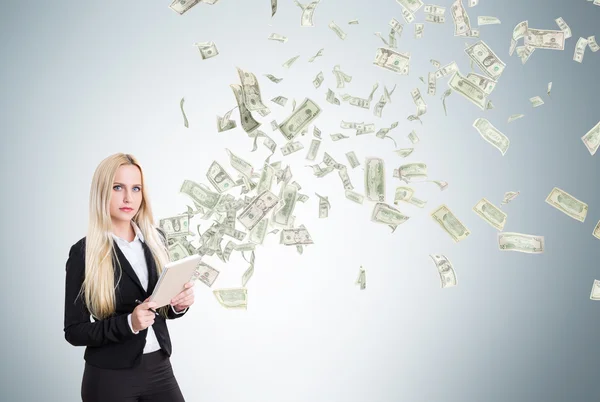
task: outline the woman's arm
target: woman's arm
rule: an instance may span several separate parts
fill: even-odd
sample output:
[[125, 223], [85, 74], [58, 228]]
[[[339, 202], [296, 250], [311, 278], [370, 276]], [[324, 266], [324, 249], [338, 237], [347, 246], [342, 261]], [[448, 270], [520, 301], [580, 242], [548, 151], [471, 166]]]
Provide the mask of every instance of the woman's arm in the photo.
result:
[[85, 256], [77, 249], [81, 248], [75, 245], [71, 247], [66, 265], [65, 306], [64, 331], [66, 341], [75, 346], [93, 346], [97, 347], [112, 343], [120, 343], [135, 336], [129, 326], [126, 313], [98, 321], [90, 322], [91, 315], [83, 300], [83, 293], [78, 299], [77, 297], [85, 276]]

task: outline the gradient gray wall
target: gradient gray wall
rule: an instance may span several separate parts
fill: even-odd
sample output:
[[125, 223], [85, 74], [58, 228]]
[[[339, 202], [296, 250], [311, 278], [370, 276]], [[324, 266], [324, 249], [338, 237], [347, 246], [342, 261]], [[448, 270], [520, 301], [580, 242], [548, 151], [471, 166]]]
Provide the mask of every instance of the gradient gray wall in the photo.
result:
[[[600, 8], [586, 1], [486, 0], [467, 11], [475, 27], [478, 15], [499, 17], [503, 24], [480, 27], [481, 36], [508, 65], [491, 97], [495, 109], [483, 112], [456, 94], [447, 99], [448, 114], [445, 118], [440, 99], [448, 79], [438, 81], [438, 94], [431, 98], [418, 77], [434, 69], [428, 60], [456, 61], [464, 74], [470, 70], [463, 37], [454, 37], [449, 0], [434, 2], [447, 8], [445, 25], [426, 24], [422, 40], [413, 39], [414, 26], [405, 24], [394, 0], [356, 1], [324, 0], [317, 6], [314, 28], [300, 27], [300, 9], [290, 0], [280, 1], [278, 14], [270, 19], [270, 1], [221, 0], [216, 6], [199, 5], [181, 17], [167, 8], [170, 0], [121, 2], [4, 2], [1, 14], [2, 50], [1, 98], [3, 219], [2, 286], [3, 315], [1, 392], [3, 401], [79, 401], [84, 349], [71, 346], [64, 340], [63, 323], [65, 264], [70, 246], [86, 234], [90, 178], [99, 161], [113, 152], [131, 152], [139, 158], [145, 169], [156, 219], [183, 212], [191, 201], [177, 192], [184, 179], [206, 182], [205, 172], [214, 158], [230, 169], [225, 147], [260, 168], [269, 151], [261, 145], [252, 153], [252, 142], [240, 128], [217, 134], [215, 118], [236, 105], [229, 84], [239, 82], [235, 65], [256, 74], [271, 115], [259, 117], [265, 131], [282, 147], [283, 136], [270, 130], [270, 120], [282, 121], [291, 111], [291, 101], [310, 97], [324, 109], [316, 123], [325, 137], [317, 161], [325, 150], [343, 164], [350, 149], [360, 157], [381, 156], [386, 162], [389, 203], [398, 183], [391, 171], [404, 161], [428, 163], [430, 178], [449, 181], [449, 188], [441, 193], [433, 183], [414, 184], [419, 198], [429, 201], [424, 209], [402, 204], [398, 207], [412, 218], [392, 234], [386, 226], [370, 223], [371, 202], [361, 206], [346, 200], [337, 173], [316, 180], [304, 159], [312, 134], [301, 139], [306, 149], [283, 159], [279, 150], [272, 159], [288, 164], [310, 200], [296, 207], [296, 224], [305, 223], [315, 242], [300, 255], [271, 235], [257, 254], [255, 274], [249, 283], [249, 310], [231, 312], [220, 307], [207, 286], [196, 284], [196, 303], [184, 319], [169, 323], [173, 346], [172, 365], [187, 401], [240, 402], [318, 401], [322, 402], [599, 401], [599, 303], [588, 299], [594, 278], [600, 280], [600, 241], [590, 235], [600, 216], [600, 155], [591, 156], [580, 139], [600, 118], [598, 106], [600, 55], [587, 49], [582, 65], [571, 60], [577, 38], [600, 34]], [[547, 250], [540, 256], [498, 251], [495, 231], [470, 209], [482, 196], [499, 205], [506, 190], [522, 191], [517, 199], [503, 208], [509, 214], [505, 230], [545, 236]], [[564, 52], [536, 50], [526, 65], [507, 54], [513, 26], [525, 19], [532, 28], [558, 29], [553, 20], [561, 15], [574, 33]], [[399, 76], [372, 65], [376, 48], [383, 45], [373, 32], [387, 34], [392, 16], [406, 25], [397, 47], [412, 54], [410, 76]], [[381, 84], [373, 99], [378, 101], [384, 86], [398, 85], [381, 118], [345, 103], [336, 107], [324, 101], [327, 88], [366, 98], [375, 82]], [[405, 161], [394, 155], [392, 142], [339, 129], [340, 120], [374, 122], [378, 128], [401, 122], [390, 134], [402, 148], [412, 146], [405, 136], [414, 128], [422, 140]], [[577, 222], [543, 202], [555, 185], [589, 204], [586, 222]], [[457, 245], [427, 215], [442, 202], [448, 205], [473, 233]], [[510, 138], [511, 145], [505, 157], [483, 140], [471, 125], [477, 117], [485, 117]], [[248, 264], [235, 252], [227, 266], [215, 257], [205, 260], [222, 271], [214, 287], [237, 287]], [[446, 254], [456, 269], [459, 286], [443, 290], [429, 253]], [[429, 107], [422, 124], [405, 120], [415, 109], [408, 91], [418, 86]], [[193, 43], [214, 40], [221, 55], [203, 61]], [[332, 207], [328, 219], [319, 219], [316, 193], [329, 196]], [[331, 70], [337, 64], [354, 79], [339, 91]], [[360, 264], [367, 270], [367, 289], [362, 291], [354, 284]], [[356, 191], [363, 192], [362, 169], [349, 172]], [[190, 129], [184, 129], [178, 101], [185, 96]], [[327, 26], [332, 19], [348, 33], [341, 41]], [[284, 109], [268, 101], [279, 94], [291, 98]], [[272, 31], [289, 37], [287, 44], [266, 40]], [[349, 132], [352, 138], [333, 143], [328, 134]], [[533, 110], [528, 98], [541, 95], [546, 104]], [[326, 79], [317, 90], [311, 80], [321, 70]], [[296, 54], [301, 57], [288, 71], [280, 65]], [[507, 125], [509, 114], [524, 113], [524, 118]], [[309, 64], [307, 59], [324, 47], [324, 56]], [[555, 82], [550, 99], [545, 93], [548, 81]], [[285, 78], [274, 85], [263, 74]], [[416, 22], [424, 22], [423, 11], [418, 11]], [[360, 25], [346, 25], [356, 17]]]

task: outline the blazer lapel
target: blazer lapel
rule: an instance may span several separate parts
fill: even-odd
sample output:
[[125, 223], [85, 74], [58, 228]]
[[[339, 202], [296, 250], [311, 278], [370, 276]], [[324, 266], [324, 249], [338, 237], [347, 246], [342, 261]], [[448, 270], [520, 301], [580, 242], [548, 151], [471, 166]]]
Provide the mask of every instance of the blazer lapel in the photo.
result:
[[153, 292], [158, 279], [157, 271], [155, 262], [149, 247], [147, 246], [145, 242], [141, 242], [144, 250], [144, 253], [146, 260], [148, 271], [148, 285], [147, 298]]
[[114, 244], [117, 257], [123, 270], [130, 278], [139, 288], [144, 295], [146, 292], [141, 284], [137, 275], [133, 269], [129, 262], [116, 243]]

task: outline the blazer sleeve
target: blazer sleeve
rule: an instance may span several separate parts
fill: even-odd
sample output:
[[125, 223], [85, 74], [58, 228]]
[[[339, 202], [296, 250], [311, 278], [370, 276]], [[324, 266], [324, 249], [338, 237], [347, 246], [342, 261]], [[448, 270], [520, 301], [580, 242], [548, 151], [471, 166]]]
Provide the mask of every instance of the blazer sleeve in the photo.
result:
[[65, 339], [74, 346], [86, 346], [99, 347], [111, 343], [120, 343], [136, 335], [130, 330], [126, 313], [93, 322], [90, 321], [91, 314], [83, 301], [83, 294], [77, 297], [85, 276], [85, 257], [75, 244], [70, 250], [66, 266], [65, 305], [64, 327]]

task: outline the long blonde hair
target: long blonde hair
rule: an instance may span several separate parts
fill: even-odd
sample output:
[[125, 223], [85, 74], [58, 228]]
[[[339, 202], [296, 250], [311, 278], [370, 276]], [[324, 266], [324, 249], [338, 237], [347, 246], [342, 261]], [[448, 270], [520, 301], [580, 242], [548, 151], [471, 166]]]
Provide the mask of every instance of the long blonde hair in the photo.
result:
[[[80, 293], [83, 292], [85, 303], [93, 317], [97, 319], [103, 319], [109, 317], [115, 313], [116, 304], [115, 293], [115, 270], [113, 259], [117, 261], [119, 268], [119, 282], [123, 273], [121, 265], [116, 255], [114, 240], [111, 234], [112, 230], [112, 222], [110, 214], [110, 200], [112, 192], [113, 182], [117, 169], [122, 165], [134, 165], [139, 168], [141, 175], [142, 202], [138, 211], [132, 218], [142, 232], [146, 244], [152, 253], [158, 276], [160, 276], [164, 266], [169, 262], [169, 253], [164, 240], [158, 232], [154, 223], [151, 205], [144, 179], [143, 171], [137, 159], [132, 154], [116, 153], [102, 160], [96, 169], [93, 176], [90, 190], [89, 207], [89, 221], [85, 243], [85, 278]], [[166, 319], [169, 307], [168, 304], [156, 310]]]

